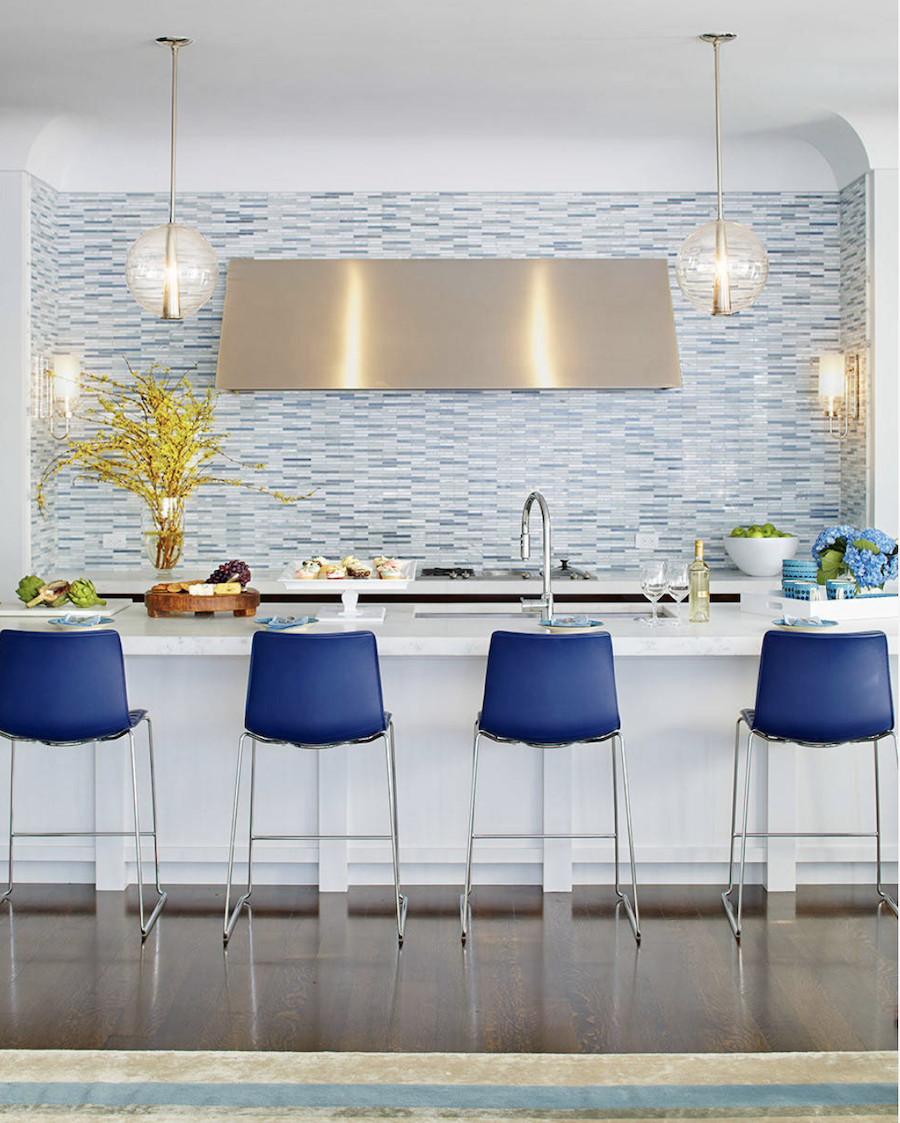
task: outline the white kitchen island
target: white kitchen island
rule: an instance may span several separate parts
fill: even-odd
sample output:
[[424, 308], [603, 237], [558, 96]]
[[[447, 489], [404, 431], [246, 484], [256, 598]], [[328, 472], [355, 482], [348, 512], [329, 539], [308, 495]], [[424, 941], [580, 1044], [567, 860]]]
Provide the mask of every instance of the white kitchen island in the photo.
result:
[[[621, 715], [628, 758], [639, 880], [649, 883], [721, 883], [726, 875], [734, 723], [739, 709], [753, 704], [759, 647], [769, 622], [729, 604], [713, 604], [710, 624], [648, 628], [633, 619], [634, 605], [598, 605], [591, 614], [604, 620], [613, 638]], [[162, 877], [168, 883], [224, 883], [236, 755], [254, 620], [229, 616], [149, 619], [142, 604], [116, 616], [126, 658], [130, 704], [149, 708], [155, 727]], [[370, 627], [378, 638], [386, 705], [396, 724], [402, 877], [407, 885], [462, 881], [473, 722], [480, 705], [489, 636], [494, 629], [541, 631], [536, 619], [507, 605], [388, 605], [386, 620]], [[611, 829], [609, 750], [604, 746], [545, 751], [486, 744], [479, 764], [478, 832], [596, 832]], [[386, 833], [387, 817], [383, 753], [378, 744], [313, 753], [263, 745], [258, 772], [258, 829], [266, 833]], [[779, 747], [756, 755], [751, 814], [758, 829], [864, 831], [874, 829], [872, 749], [819, 750]], [[75, 750], [28, 746], [17, 758], [17, 825], [20, 830], [129, 828], [129, 789], [122, 742]], [[549, 891], [567, 891], [573, 883], [612, 883], [611, 842], [481, 842], [475, 847], [475, 883], [540, 883]], [[325, 891], [390, 882], [389, 846], [376, 842], [259, 844], [254, 874], [257, 882], [315, 884]], [[748, 843], [749, 879], [783, 891], [805, 882], [873, 882], [874, 842], [842, 838], [759, 841]], [[51, 841], [27, 839], [16, 844], [18, 880], [94, 882], [102, 889], [119, 889], [134, 877], [133, 844], [115, 839]], [[897, 841], [896, 767], [890, 742], [882, 743], [885, 880], [896, 881]], [[876, 620], [838, 629], [886, 631], [896, 680], [897, 620]], [[306, 606], [265, 604], [259, 615], [305, 613]], [[0, 756], [0, 808], [6, 806], [8, 775]], [[16, 618], [4, 626], [46, 628], [48, 624]], [[330, 622], [309, 630], [346, 629]]]

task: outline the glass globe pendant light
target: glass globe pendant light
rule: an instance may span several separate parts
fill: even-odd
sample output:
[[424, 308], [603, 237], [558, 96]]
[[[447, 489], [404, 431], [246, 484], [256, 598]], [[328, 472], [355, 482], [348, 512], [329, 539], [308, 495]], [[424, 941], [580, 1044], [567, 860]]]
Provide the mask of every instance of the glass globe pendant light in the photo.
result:
[[193, 42], [188, 38], [160, 37], [156, 42], [171, 48], [172, 64], [170, 182], [169, 221], [148, 231], [131, 246], [126, 263], [126, 280], [129, 289], [138, 303], [164, 320], [180, 320], [198, 310], [212, 295], [218, 279], [218, 263], [214, 249], [198, 231], [175, 223], [175, 166], [176, 144], [177, 51]]
[[724, 219], [723, 209], [719, 47], [721, 43], [735, 40], [735, 34], [705, 33], [699, 39], [713, 44], [715, 64], [715, 107], [717, 186], [717, 218], [694, 232], [681, 245], [676, 260], [676, 276], [683, 294], [697, 309], [715, 316], [733, 314], [749, 307], [755, 300], [764, 286], [768, 275], [768, 259], [765, 249], [751, 230], [744, 226]]

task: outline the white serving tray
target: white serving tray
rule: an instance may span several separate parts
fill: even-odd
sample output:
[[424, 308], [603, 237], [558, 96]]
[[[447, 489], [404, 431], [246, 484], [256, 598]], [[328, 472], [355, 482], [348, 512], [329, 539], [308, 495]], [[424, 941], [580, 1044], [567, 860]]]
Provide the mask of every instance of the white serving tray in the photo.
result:
[[411, 580], [415, 579], [417, 559], [398, 559], [403, 574], [401, 578], [383, 580], [376, 575], [370, 578], [350, 578], [326, 580], [312, 579], [299, 579], [294, 577], [294, 573], [301, 563], [302, 559], [292, 561], [281, 575], [278, 581], [290, 592], [324, 592], [343, 593], [349, 591], [360, 593], [369, 593], [379, 589], [405, 589]]
[[17, 601], [0, 604], [0, 617], [20, 617], [45, 618], [62, 616], [68, 614], [72, 616], [90, 616], [99, 614], [106, 615], [114, 615], [134, 604], [131, 599], [108, 598], [105, 606], [98, 605], [88, 608], [79, 608], [69, 603], [57, 608], [42, 605], [31, 609], [27, 608], [24, 603]]
[[767, 593], [751, 592], [742, 592], [740, 606], [742, 611], [768, 616], [775, 612], [783, 615], [785, 611], [791, 616], [802, 619], [830, 619], [840, 623], [897, 616], [900, 601], [896, 592], [883, 597], [866, 597], [841, 600], [829, 600], [807, 601], [787, 597], [778, 589]]

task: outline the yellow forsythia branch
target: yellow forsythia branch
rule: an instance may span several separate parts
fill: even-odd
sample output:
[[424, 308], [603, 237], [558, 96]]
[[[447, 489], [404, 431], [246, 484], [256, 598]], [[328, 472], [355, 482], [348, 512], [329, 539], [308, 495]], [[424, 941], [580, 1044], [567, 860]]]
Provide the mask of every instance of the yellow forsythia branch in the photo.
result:
[[48, 463], [36, 487], [35, 500], [42, 515], [47, 511], [46, 487], [50, 479], [66, 466], [72, 468], [80, 478], [94, 482], [107, 483], [133, 493], [146, 503], [158, 523], [162, 520], [163, 499], [184, 499], [199, 488], [211, 484], [227, 484], [261, 492], [285, 503], [294, 503], [313, 494], [292, 495], [235, 478], [227, 479], [209, 473], [212, 460], [224, 460], [260, 471], [264, 464], [244, 465], [229, 455], [223, 447], [227, 434], [213, 431], [217, 393], [212, 387], [198, 396], [186, 375], [170, 378], [170, 370], [154, 363], [147, 371], [135, 371], [129, 366], [132, 382], [121, 382], [104, 375], [82, 374], [82, 394], [94, 396], [96, 404], [84, 413], [95, 430], [85, 438], [68, 437], [66, 450]]

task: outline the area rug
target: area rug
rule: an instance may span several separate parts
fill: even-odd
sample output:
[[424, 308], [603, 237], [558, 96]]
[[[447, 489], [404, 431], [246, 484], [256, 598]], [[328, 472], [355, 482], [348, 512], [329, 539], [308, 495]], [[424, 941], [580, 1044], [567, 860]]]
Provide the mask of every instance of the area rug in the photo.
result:
[[790, 1123], [827, 1118], [856, 1121], [897, 1118], [897, 1054], [884, 1052], [838, 1053], [643, 1055], [321, 1053], [49, 1051], [0, 1051], [0, 1118], [58, 1123], [62, 1120], [147, 1121], [154, 1123], [209, 1123], [213, 1120], [253, 1121], [402, 1120], [427, 1123], [461, 1120], [509, 1123], [516, 1121], [690, 1119]]

